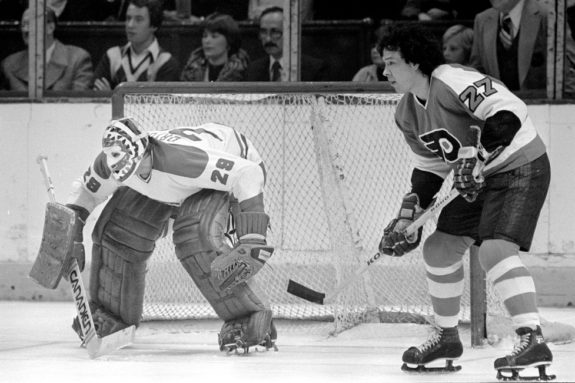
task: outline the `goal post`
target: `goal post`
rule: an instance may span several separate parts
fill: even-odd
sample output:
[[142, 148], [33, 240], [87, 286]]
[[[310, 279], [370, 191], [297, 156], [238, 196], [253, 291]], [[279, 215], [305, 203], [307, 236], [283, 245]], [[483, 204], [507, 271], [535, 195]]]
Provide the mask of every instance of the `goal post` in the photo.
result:
[[[385, 225], [395, 216], [402, 197], [408, 190], [412, 163], [411, 154], [394, 122], [394, 112], [401, 95], [386, 92], [376, 83], [161, 83], [125, 83], [116, 88], [112, 97], [112, 118], [130, 116], [137, 118], [145, 130], [160, 130], [216, 122], [231, 126], [250, 138], [265, 162], [268, 175], [264, 197], [271, 228], [267, 239], [277, 249], [269, 263], [256, 277], [267, 292], [276, 318], [322, 320], [331, 323], [336, 333], [362, 322], [424, 322], [433, 316], [420, 248], [402, 257], [386, 257], [380, 260], [331, 305], [323, 306], [308, 302], [287, 293], [287, 281], [292, 279], [319, 291], [328, 291], [346, 279], [376, 251]], [[215, 313], [203, 298], [176, 258], [170, 236], [159, 240], [148, 266], [143, 319], [182, 319], [215, 317]], [[466, 256], [466, 284], [459, 321], [471, 324], [472, 345], [484, 343], [488, 305], [485, 290], [485, 276], [478, 263]], [[430, 221], [424, 228], [424, 236], [430, 235], [435, 223]]]

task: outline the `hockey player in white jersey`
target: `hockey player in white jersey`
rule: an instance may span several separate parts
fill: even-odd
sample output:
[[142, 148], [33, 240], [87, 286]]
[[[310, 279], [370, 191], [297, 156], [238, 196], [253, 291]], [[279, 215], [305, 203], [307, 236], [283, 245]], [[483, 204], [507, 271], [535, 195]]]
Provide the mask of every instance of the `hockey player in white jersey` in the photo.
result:
[[[78, 219], [83, 223], [95, 207], [109, 198], [94, 227], [90, 285], [91, 307], [98, 336], [102, 337], [131, 325], [138, 325], [142, 314], [146, 264], [154, 249], [156, 241], [164, 232], [169, 219], [173, 218], [173, 238], [176, 256], [220, 318], [224, 321], [218, 340], [221, 351], [242, 349], [247, 351], [250, 346], [261, 345], [275, 348], [276, 333], [269, 304], [263, 291], [251, 277], [258, 272], [274, 251], [266, 242], [269, 217], [265, 212], [263, 194], [265, 179], [264, 164], [253, 144], [242, 134], [230, 127], [214, 123], [193, 127], [179, 127], [171, 130], [145, 132], [133, 118], [121, 118], [110, 123], [103, 134], [102, 151], [74, 186], [66, 204], [76, 211]], [[77, 231], [75, 256], [82, 270], [85, 261], [82, 240], [82, 223]], [[232, 247], [226, 239], [230, 210], [235, 224], [237, 241]], [[82, 338], [76, 318], [73, 326]]]
[[[498, 379], [520, 379], [519, 370], [537, 366], [540, 375], [526, 378], [553, 379], [544, 371], [552, 362], [552, 354], [544, 340], [540, 325], [533, 279], [519, 257], [519, 251], [529, 251], [537, 222], [550, 183], [550, 166], [545, 146], [528, 114], [526, 105], [498, 80], [463, 66], [444, 64], [439, 44], [428, 31], [417, 25], [395, 27], [381, 43], [385, 68], [384, 73], [397, 92], [404, 94], [396, 109], [395, 120], [415, 158], [415, 165], [411, 175], [411, 190], [404, 196], [398, 216], [385, 227], [379, 250], [391, 256], [401, 256], [417, 247], [421, 238], [421, 231], [407, 239], [402, 230], [429, 206], [450, 171], [454, 170], [454, 185], [461, 195], [443, 209], [439, 216], [436, 229], [423, 243], [423, 255], [436, 328], [434, 334], [420, 346], [410, 347], [403, 355], [403, 370], [419, 372], [439, 371], [455, 371], [461, 367], [451, 364], [464, 353], [458, 332], [458, 320], [464, 284], [463, 255], [472, 244], [479, 244], [479, 261], [493, 287], [501, 296], [520, 341], [509, 354], [494, 361]], [[426, 365], [436, 360], [447, 361], [445, 367], [433, 368]]]

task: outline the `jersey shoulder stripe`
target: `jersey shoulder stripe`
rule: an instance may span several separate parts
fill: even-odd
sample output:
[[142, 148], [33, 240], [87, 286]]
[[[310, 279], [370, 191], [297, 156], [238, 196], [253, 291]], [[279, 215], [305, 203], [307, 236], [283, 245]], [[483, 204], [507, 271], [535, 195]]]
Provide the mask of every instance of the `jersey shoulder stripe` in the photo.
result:
[[198, 178], [205, 170], [209, 160], [209, 156], [207, 152], [197, 147], [193, 146], [174, 145], [156, 140], [152, 138], [153, 169], [159, 171], [166, 173], [189, 178]]

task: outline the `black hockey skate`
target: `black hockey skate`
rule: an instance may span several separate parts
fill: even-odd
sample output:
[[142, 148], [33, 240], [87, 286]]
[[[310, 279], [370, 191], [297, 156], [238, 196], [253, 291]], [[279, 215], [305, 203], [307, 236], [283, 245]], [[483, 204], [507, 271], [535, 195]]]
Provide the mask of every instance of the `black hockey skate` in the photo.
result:
[[276, 346], [277, 332], [275, 325], [272, 320], [270, 330], [259, 344], [251, 344], [246, 342], [243, 338], [241, 331], [234, 335], [233, 339], [223, 339], [219, 333], [218, 336], [218, 342], [220, 346], [220, 351], [224, 352], [228, 355], [233, 354], [248, 354], [252, 345], [257, 352], [259, 347], [264, 347], [266, 352], [273, 348], [274, 351], [278, 351], [278, 347]]
[[[497, 379], [504, 381], [516, 381], [520, 380], [535, 381], [547, 381], [555, 379], [556, 375], [547, 375], [546, 368], [552, 364], [553, 357], [551, 352], [543, 338], [541, 329], [539, 326], [534, 330], [528, 327], [523, 327], [516, 330], [516, 332], [520, 338], [518, 343], [510, 354], [504, 357], [496, 359], [494, 363], [494, 367], [497, 371]], [[519, 372], [527, 368], [537, 368], [539, 372], [539, 376], [520, 376]]]
[[[462, 366], [454, 366], [453, 361], [461, 356], [463, 352], [463, 347], [459, 338], [457, 326], [450, 328], [437, 328], [430, 338], [424, 343], [417, 347], [410, 347], [403, 355], [402, 359], [404, 363], [401, 370], [408, 372], [421, 373], [438, 373], [455, 372], [460, 370]], [[446, 360], [445, 367], [428, 367], [425, 365], [438, 360]]]

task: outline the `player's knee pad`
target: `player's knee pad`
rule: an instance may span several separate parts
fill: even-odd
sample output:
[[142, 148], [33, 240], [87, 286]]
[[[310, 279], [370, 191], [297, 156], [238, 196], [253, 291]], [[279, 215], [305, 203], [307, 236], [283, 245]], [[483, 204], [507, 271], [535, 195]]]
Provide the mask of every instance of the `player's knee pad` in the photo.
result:
[[246, 349], [252, 346], [261, 345], [267, 348], [275, 347], [275, 343], [277, 339], [277, 332], [273, 322], [271, 310], [263, 310], [244, 317], [229, 320], [224, 323], [218, 336], [218, 342], [222, 351], [233, 348], [242, 348]]
[[460, 262], [466, 250], [472, 245], [474, 241], [471, 237], [461, 236], [457, 236], [439, 231], [435, 230], [425, 241], [423, 247], [423, 257], [427, 266], [438, 268], [450, 266], [458, 262]]
[[484, 240], [479, 248], [479, 260], [483, 270], [487, 272], [493, 268], [497, 264], [503, 260], [514, 255], [518, 255], [519, 251], [519, 247], [517, 244], [501, 239], [487, 239], [489, 240]]
[[114, 195], [103, 210], [94, 228], [90, 288], [91, 299], [98, 307], [129, 325], [139, 324], [142, 312], [145, 281], [146, 262], [151, 255], [155, 247], [155, 243], [161, 234], [172, 212], [172, 207], [153, 200], [127, 188], [121, 188]]
[[228, 193], [210, 190], [204, 190], [186, 199], [180, 208], [175, 219], [173, 238], [176, 250], [176, 255], [203, 295], [208, 301], [218, 316], [225, 321], [248, 315], [254, 312], [265, 310], [270, 306], [263, 301], [265, 293], [259, 289], [256, 280], [241, 284], [227, 292], [218, 289], [216, 281], [211, 275], [210, 265], [217, 255], [223, 252], [227, 252], [231, 249], [226, 240], [227, 227], [229, 216], [229, 197]]

